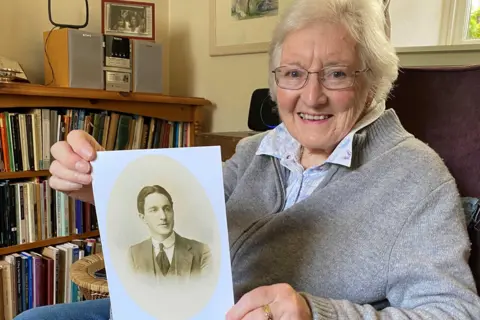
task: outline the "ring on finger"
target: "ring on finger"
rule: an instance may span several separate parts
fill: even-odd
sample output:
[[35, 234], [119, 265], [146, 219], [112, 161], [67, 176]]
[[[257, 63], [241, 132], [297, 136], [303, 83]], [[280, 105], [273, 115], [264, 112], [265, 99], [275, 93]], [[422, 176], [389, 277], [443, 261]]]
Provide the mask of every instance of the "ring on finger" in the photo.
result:
[[273, 320], [273, 315], [271, 311], [270, 306], [267, 304], [263, 306], [263, 310], [265, 314], [266, 320]]

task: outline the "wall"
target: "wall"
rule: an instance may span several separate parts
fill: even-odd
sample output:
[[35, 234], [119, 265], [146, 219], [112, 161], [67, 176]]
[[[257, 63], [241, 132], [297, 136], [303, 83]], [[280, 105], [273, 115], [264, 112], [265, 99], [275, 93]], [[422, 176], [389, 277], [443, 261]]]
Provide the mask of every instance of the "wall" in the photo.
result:
[[[0, 22], [0, 55], [19, 61], [23, 66], [28, 77], [34, 83], [44, 83], [43, 62], [43, 31], [49, 31], [52, 27], [48, 19], [47, 0], [0, 0], [0, 11], [2, 15]], [[85, 17], [84, 0], [52, 0], [52, 15], [54, 20], [59, 23], [78, 24], [83, 24]], [[157, 21], [156, 30], [158, 42], [164, 42], [166, 46], [164, 66], [165, 89], [169, 89], [168, 76], [169, 53], [168, 48], [168, 24], [169, 0], [155, 0]], [[89, 0], [90, 14], [89, 25], [84, 30], [91, 32], [101, 32], [101, 0]]]
[[266, 86], [268, 70], [266, 54], [260, 54], [214, 57], [209, 57], [209, 0], [184, 0], [178, 1], [172, 0], [170, 4], [170, 42], [171, 46], [170, 83], [171, 93], [175, 95], [200, 96], [209, 99], [214, 104], [213, 113], [212, 128], [207, 124], [207, 131], [210, 127], [213, 131], [234, 131], [247, 129], [247, 119], [250, 97], [254, 89]]
[[397, 47], [426, 46], [436, 45], [440, 43], [440, 27], [442, 16], [442, 10], [443, 0], [394, 0], [390, 2], [390, 8], [392, 28], [392, 32], [391, 36], [393, 44]]

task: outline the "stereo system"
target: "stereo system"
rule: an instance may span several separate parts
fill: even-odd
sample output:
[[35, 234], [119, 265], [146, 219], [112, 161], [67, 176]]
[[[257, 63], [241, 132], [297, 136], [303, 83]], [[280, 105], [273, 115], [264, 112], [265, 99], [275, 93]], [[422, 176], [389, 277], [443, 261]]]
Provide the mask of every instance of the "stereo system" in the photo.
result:
[[44, 32], [44, 75], [45, 85], [63, 87], [110, 90], [110, 91], [152, 93], [163, 94], [162, 68], [162, 45], [147, 40], [133, 39], [83, 31], [75, 29], [64, 28], [57, 30]]

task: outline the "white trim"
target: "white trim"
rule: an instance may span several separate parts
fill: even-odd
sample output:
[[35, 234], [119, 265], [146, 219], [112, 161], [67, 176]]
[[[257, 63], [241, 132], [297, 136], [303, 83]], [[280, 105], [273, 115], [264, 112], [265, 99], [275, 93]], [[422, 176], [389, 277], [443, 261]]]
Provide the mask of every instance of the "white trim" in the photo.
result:
[[447, 45], [453, 43], [452, 31], [454, 27], [454, 20], [453, 18], [455, 14], [455, 6], [456, 0], [442, 0], [442, 14], [440, 26], [439, 39], [439, 45]]
[[480, 43], [473, 44], [451, 45], [431, 46], [403, 47], [395, 48], [400, 61], [400, 66], [404, 67], [423, 66], [453, 66], [476, 65], [480, 65]]
[[[423, 46], [401, 47], [397, 47], [396, 50], [397, 53], [405, 53], [428, 52], [432, 53], [439, 52], [452, 52], [471, 51], [480, 52], [480, 42], [473, 42], [475, 43], [465, 44], [439, 45], [437, 46]], [[479, 59], [480, 61], [480, 56]]]

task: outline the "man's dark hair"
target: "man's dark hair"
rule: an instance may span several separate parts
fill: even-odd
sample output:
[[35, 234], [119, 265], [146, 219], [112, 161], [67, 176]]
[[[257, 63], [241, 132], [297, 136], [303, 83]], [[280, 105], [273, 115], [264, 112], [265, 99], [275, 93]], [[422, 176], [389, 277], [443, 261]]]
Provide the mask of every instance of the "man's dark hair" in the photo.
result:
[[139, 213], [144, 214], [144, 212], [145, 198], [149, 195], [154, 193], [158, 193], [164, 195], [169, 201], [171, 206], [172, 205], [173, 207], [173, 203], [172, 198], [168, 191], [164, 188], [158, 185], [155, 185], [151, 186], [146, 186], [142, 188], [137, 197], [137, 209]]

